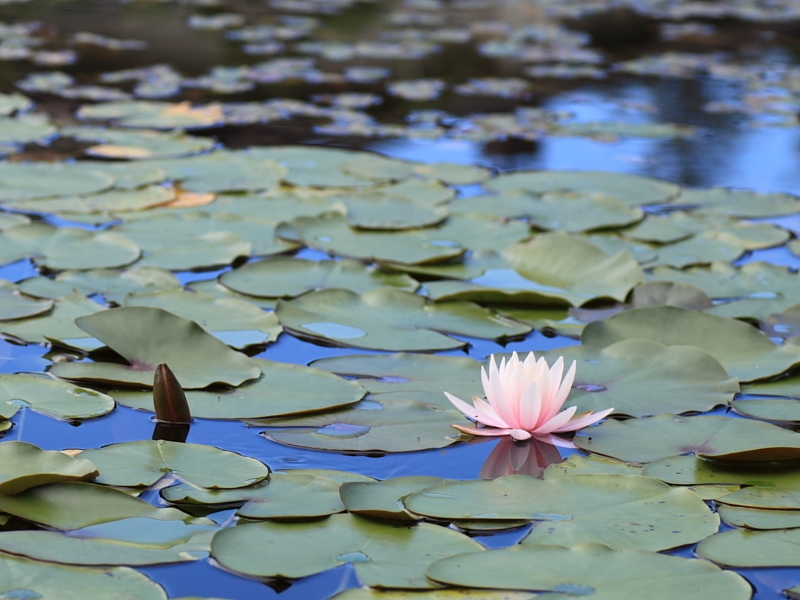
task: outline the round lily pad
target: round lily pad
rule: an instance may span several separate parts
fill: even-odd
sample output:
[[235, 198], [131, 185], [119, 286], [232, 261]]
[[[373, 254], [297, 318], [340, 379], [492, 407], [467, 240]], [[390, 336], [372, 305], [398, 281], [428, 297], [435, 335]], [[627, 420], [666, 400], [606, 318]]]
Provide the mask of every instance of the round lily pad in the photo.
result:
[[604, 347], [624, 339], [647, 339], [667, 345], [695, 346], [708, 352], [716, 358], [730, 374], [745, 382], [768, 378], [783, 372], [800, 362], [800, 347], [793, 345], [777, 346], [758, 330], [743, 322], [675, 307], [665, 306], [655, 306], [626, 311], [587, 325], [582, 334], [582, 343], [587, 346]]
[[258, 460], [208, 446], [157, 440], [120, 443], [85, 451], [80, 455], [96, 464], [101, 473], [96, 481], [108, 485], [131, 487], [146, 487], [156, 482], [168, 473], [173, 473], [185, 481], [201, 487], [213, 489], [243, 487], [265, 479], [269, 473], [269, 468]]
[[[225, 388], [215, 391], [197, 391], [189, 390], [185, 392], [192, 416], [200, 418], [231, 419], [272, 418], [343, 407], [355, 403], [365, 395], [366, 391], [356, 383], [335, 376], [321, 369], [264, 360], [254, 359], [256, 365], [262, 370], [263, 374], [259, 379], [235, 388]], [[112, 391], [113, 398], [122, 404], [141, 410], [154, 411], [152, 392], [126, 391]]]
[[98, 475], [98, 470], [89, 460], [76, 459], [56, 451], [45, 451], [32, 444], [19, 441], [0, 442], [0, 494], [10, 495], [19, 493], [33, 487], [50, 483], [69, 481], [83, 481], [91, 479]]
[[420, 296], [391, 288], [377, 288], [360, 295], [348, 290], [330, 289], [312, 292], [291, 300], [278, 301], [275, 312], [282, 325], [291, 333], [314, 339], [322, 339], [339, 345], [380, 350], [436, 350], [462, 347], [465, 343], [449, 337], [443, 333], [490, 339], [498, 339], [523, 335], [530, 331], [529, 326], [499, 316], [492, 311], [467, 302], [433, 303]]
[[120, 267], [133, 263], [141, 256], [141, 250], [137, 244], [125, 236], [111, 231], [94, 232], [82, 229], [64, 227], [59, 230], [41, 246], [41, 255], [34, 258], [35, 265], [55, 270], [106, 268]]
[[624, 421], [609, 420], [576, 435], [574, 441], [579, 448], [629, 462], [644, 463], [651, 462], [661, 458], [693, 452], [699, 457], [730, 461], [774, 461], [800, 458], [800, 434], [764, 422], [713, 416], [694, 416], [682, 417], [666, 414], [658, 416]]
[[140, 130], [136, 131], [83, 126], [63, 128], [62, 134], [83, 141], [95, 141], [101, 143], [85, 149], [86, 154], [101, 158], [124, 159], [150, 159], [178, 157], [210, 150], [214, 145], [214, 141], [209, 138], [189, 136], [179, 131], [167, 132]]
[[546, 171], [521, 171], [503, 174], [484, 184], [487, 189], [497, 192], [519, 190], [537, 194], [554, 191], [601, 193], [619, 200], [631, 206], [662, 203], [679, 195], [681, 189], [678, 185], [654, 178], [631, 174], [597, 171]]
[[188, 102], [175, 103], [148, 101], [133, 101], [121, 100], [81, 106], [76, 115], [81, 119], [102, 120], [109, 120], [120, 126], [170, 130], [175, 129], [197, 129], [206, 128], [218, 125], [224, 122], [224, 114], [219, 104], [210, 104], [203, 106], [195, 106]]
[[[0, 322], [0, 333], [31, 343], [44, 343], [54, 339], [64, 343], [73, 342], [78, 345], [91, 340], [92, 336], [78, 327], [75, 323], [76, 318], [82, 317], [106, 310], [103, 306], [89, 299], [78, 291], [67, 296], [57, 299], [52, 310], [44, 315], [9, 321]], [[96, 347], [96, 343], [90, 345]]]
[[54, 304], [51, 300], [40, 300], [23, 295], [18, 292], [17, 286], [10, 282], [4, 280], [0, 280], [0, 321], [13, 320], [35, 316], [49, 311], [53, 308]]
[[745, 416], [757, 419], [768, 421], [794, 423], [800, 422], [800, 400], [793, 398], [780, 398], [765, 397], [761, 398], [742, 398], [734, 400], [731, 404], [732, 408], [738, 413]]
[[718, 533], [702, 541], [696, 549], [697, 555], [724, 566], [743, 568], [754, 567], [800, 567], [800, 555], [796, 550], [800, 542], [800, 529], [791, 529], [779, 531], [750, 531], [738, 529]]
[[115, 182], [114, 178], [101, 172], [78, 168], [70, 164], [52, 163], [1, 163], [0, 168], [0, 201], [10, 201], [61, 196], [83, 195], [99, 192], [112, 187]]
[[794, 213], [800, 210], [800, 198], [791, 194], [783, 193], [759, 193], [748, 190], [736, 190], [728, 188], [709, 188], [705, 189], [685, 189], [675, 201], [682, 204], [697, 205], [700, 211], [707, 214], [722, 215], [751, 218], [764, 217], [772, 217]]
[[588, 474], [564, 476], [543, 480], [525, 475], [511, 475], [488, 481], [453, 482], [426, 489], [403, 500], [408, 511], [426, 516], [443, 519], [525, 519], [538, 521], [523, 544], [555, 544], [567, 546], [588, 542], [601, 543], [616, 549], [634, 548], [657, 551], [697, 542], [718, 530], [719, 520], [697, 496], [687, 490], [675, 489], [661, 482], [639, 475]]
[[98, 417], [108, 413], [114, 408], [114, 400], [109, 396], [91, 389], [76, 386], [44, 376], [29, 374], [0, 374], [0, 417], [9, 419], [21, 408], [26, 408], [61, 419], [86, 419]]
[[404, 274], [387, 274], [373, 267], [366, 267], [362, 263], [351, 260], [325, 261], [314, 261], [291, 257], [273, 257], [249, 263], [221, 275], [220, 282], [230, 289], [243, 294], [266, 297], [294, 297], [313, 290], [328, 288], [345, 288], [357, 293], [362, 293], [374, 288], [384, 286], [394, 287], [412, 292], [420, 285], [409, 276]]
[[151, 387], [155, 368], [160, 363], [166, 363], [175, 374], [182, 386], [188, 389], [202, 388], [214, 383], [237, 385], [260, 376], [262, 372], [251, 359], [231, 349], [193, 322], [158, 308], [144, 307], [122, 307], [76, 319], [76, 324], [91, 335], [100, 340], [128, 361], [127, 365], [115, 363], [57, 363], [50, 369], [52, 374], [65, 379], [105, 382], [106, 383]]
[[722, 520], [732, 526], [755, 530], [771, 530], [800, 527], [800, 510], [772, 510], [758, 509], [721, 504], [717, 510]]
[[418, 520], [422, 517], [413, 514], [406, 510], [403, 502], [404, 498], [411, 495], [446, 482], [443, 478], [417, 476], [419, 477], [402, 477], [373, 482], [355, 482], [343, 484], [340, 489], [340, 494], [342, 501], [349, 512], [366, 516], [382, 519], [409, 521]]
[[[442, 223], [449, 215], [448, 209], [441, 206], [427, 206], [402, 197], [383, 194], [356, 194], [348, 196], [342, 196], [340, 200], [346, 209], [347, 224], [357, 229], [374, 230], [405, 230], [425, 227]], [[338, 200], [334, 197], [332, 201]]]
[[328, 187], [360, 187], [372, 185], [377, 181], [389, 181], [395, 177], [394, 172], [380, 177], [371, 170], [369, 178], [363, 178], [345, 171], [345, 165], [357, 159], [364, 160], [366, 156], [379, 161], [382, 156], [335, 148], [308, 146], [271, 146], [251, 149], [250, 153], [258, 157], [272, 160], [283, 166], [287, 171], [283, 178], [285, 182], [299, 186]]
[[[75, 218], [75, 215], [88, 215], [97, 213], [112, 214], [143, 210], [166, 204], [175, 198], [175, 191], [171, 188], [157, 185], [129, 190], [121, 190], [115, 189], [89, 196], [69, 196], [52, 199], [38, 199], [21, 202], [10, 203], [9, 207], [28, 212], [34, 212], [45, 213], [49, 212], [63, 214], [68, 218]], [[109, 220], [113, 217], [100, 216], [98, 222]]]
[[546, 545], [528, 545], [458, 556], [438, 561], [429, 567], [426, 574], [435, 581], [446, 584], [480, 588], [516, 590], [535, 590], [539, 592], [561, 592], [565, 598], [580, 595], [591, 595], [594, 600], [637, 600], [645, 596], [652, 600], [671, 600], [679, 597], [686, 600], [704, 600], [710, 597], [725, 598], [729, 600], [749, 600], [752, 594], [750, 584], [738, 574], [720, 569], [707, 561], [685, 559], [639, 550], [614, 550], [599, 544], [582, 544], [569, 548]]
[[297, 578], [308, 576], [345, 564], [352, 564], [360, 580], [370, 586], [410, 589], [425, 589], [437, 586], [424, 576], [425, 569], [437, 559], [465, 552], [480, 552], [484, 548], [463, 534], [435, 525], [421, 523], [407, 528], [382, 524], [353, 515], [332, 515], [323, 521], [307, 523], [291, 523], [269, 522], [242, 525], [220, 531], [212, 541], [212, 556], [226, 568], [249, 576]]
[[182, 189], [195, 192], [209, 192], [265, 190], [277, 187], [286, 170], [274, 161], [254, 155], [247, 151], [235, 151], [221, 150], [210, 154], [193, 157], [159, 161], [159, 166], [164, 169], [169, 177], [179, 181]]

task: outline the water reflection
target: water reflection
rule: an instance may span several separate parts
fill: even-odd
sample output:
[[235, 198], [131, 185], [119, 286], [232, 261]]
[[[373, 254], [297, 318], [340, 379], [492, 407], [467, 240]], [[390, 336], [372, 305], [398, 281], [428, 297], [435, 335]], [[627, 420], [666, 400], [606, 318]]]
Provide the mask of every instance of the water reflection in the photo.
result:
[[551, 464], [557, 464], [564, 460], [555, 446], [534, 439], [523, 442], [516, 442], [509, 436], [503, 436], [481, 466], [479, 477], [483, 479], [495, 479], [506, 475], [517, 474], [525, 474], [541, 479], [545, 469]]

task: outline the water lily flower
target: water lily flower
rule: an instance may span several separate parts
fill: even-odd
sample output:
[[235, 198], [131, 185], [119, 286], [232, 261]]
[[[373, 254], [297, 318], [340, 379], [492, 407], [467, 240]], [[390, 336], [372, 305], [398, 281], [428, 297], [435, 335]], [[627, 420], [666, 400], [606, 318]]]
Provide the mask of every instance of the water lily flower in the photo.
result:
[[613, 407], [596, 413], [588, 411], [576, 415], [577, 407], [573, 406], [561, 411], [569, 393], [575, 376], [576, 366], [575, 360], [562, 380], [564, 361], [562, 356], [550, 368], [544, 358], [536, 359], [532, 351], [522, 362], [515, 352], [507, 362], [504, 357], [498, 367], [492, 354], [488, 377], [484, 366], [481, 370], [483, 387], [487, 400], [473, 397], [473, 406], [445, 391], [446, 396], [455, 407], [482, 427], [466, 427], [456, 424], [452, 425], [458, 430], [476, 436], [500, 436], [509, 435], [517, 441], [533, 438], [551, 444], [564, 447], [576, 447], [571, 442], [553, 434], [577, 430], [597, 422], [612, 412]]

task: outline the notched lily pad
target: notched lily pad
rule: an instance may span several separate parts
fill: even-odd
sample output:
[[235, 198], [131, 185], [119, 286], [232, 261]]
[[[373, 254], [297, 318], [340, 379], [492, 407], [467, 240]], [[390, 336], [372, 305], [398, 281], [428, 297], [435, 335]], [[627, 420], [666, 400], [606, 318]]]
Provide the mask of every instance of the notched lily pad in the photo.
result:
[[94, 390], [77, 386], [41, 375], [29, 374], [0, 374], [0, 417], [10, 419], [20, 408], [27, 408], [59, 419], [70, 420], [95, 418], [106, 414], [114, 409], [114, 401], [110, 396]]
[[359, 482], [346, 483], [341, 486], [340, 493], [342, 501], [349, 512], [373, 518], [404, 521], [412, 521], [421, 519], [421, 517], [413, 514], [406, 510], [403, 502], [406, 497], [432, 487], [443, 484], [447, 480], [436, 477], [419, 477], [402, 477], [367, 483]]
[[19, 493], [36, 486], [59, 482], [74, 481], [84, 481], [92, 479], [99, 473], [94, 464], [82, 458], [77, 459], [56, 451], [45, 451], [32, 444], [19, 441], [0, 442], [0, 495], [11, 495]]

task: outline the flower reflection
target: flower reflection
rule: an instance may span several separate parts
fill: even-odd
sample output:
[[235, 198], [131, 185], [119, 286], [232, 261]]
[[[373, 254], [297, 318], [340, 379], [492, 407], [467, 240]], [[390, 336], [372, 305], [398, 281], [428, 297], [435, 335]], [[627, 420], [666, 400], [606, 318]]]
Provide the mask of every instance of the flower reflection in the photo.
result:
[[516, 442], [511, 437], [507, 436], [500, 439], [498, 443], [489, 455], [481, 468], [479, 476], [482, 479], [493, 479], [512, 474], [524, 474], [540, 478], [548, 465], [560, 463], [564, 460], [556, 447], [548, 443], [533, 439], [525, 442]]

